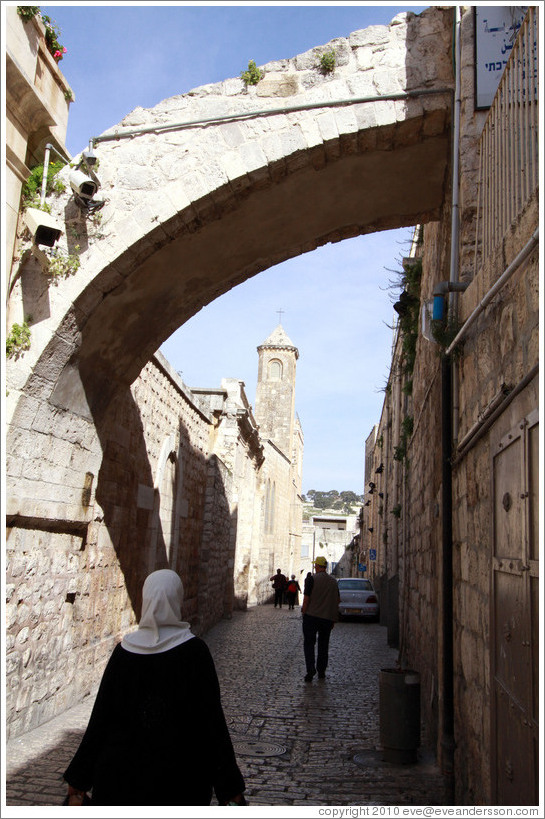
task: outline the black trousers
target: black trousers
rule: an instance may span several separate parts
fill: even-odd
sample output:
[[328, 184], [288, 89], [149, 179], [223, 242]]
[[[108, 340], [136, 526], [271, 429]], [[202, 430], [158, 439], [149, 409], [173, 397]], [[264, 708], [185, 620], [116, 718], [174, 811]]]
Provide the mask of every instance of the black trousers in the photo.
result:
[[274, 606], [276, 607], [278, 603], [281, 608], [282, 606], [284, 591], [283, 589], [275, 589]]
[[[307, 674], [324, 673], [328, 665], [328, 653], [330, 636], [334, 621], [305, 614], [303, 618], [304, 652]], [[315, 659], [315, 652], [316, 638], [318, 642], [317, 656]]]

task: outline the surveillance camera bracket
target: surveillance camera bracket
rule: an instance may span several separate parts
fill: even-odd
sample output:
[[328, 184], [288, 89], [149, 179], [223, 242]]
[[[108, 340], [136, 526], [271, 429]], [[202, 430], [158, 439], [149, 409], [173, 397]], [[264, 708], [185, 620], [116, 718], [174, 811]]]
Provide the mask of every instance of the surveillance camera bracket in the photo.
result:
[[84, 211], [88, 213], [92, 213], [97, 210], [101, 209], [105, 204], [105, 200], [89, 200], [79, 196], [78, 194], [74, 193], [74, 199], [79, 208]]
[[41, 267], [42, 273], [47, 274], [49, 270], [50, 258], [48, 254], [40, 248], [37, 244], [33, 243], [31, 249], [31, 253], [37, 260]]

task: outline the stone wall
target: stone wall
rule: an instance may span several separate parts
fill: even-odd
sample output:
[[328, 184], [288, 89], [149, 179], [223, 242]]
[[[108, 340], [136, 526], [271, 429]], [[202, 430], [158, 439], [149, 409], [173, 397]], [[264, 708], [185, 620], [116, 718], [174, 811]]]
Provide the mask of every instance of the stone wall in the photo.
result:
[[[492, 522], [498, 500], [493, 496], [492, 454], [513, 429], [522, 428], [538, 407], [539, 315], [538, 290], [539, 266], [537, 249], [480, 314], [453, 355], [455, 395], [459, 399], [454, 411], [455, 436], [452, 473], [453, 669], [454, 750], [451, 758], [443, 719], [445, 704], [443, 624], [443, 519], [441, 358], [450, 340], [427, 340], [419, 327], [411, 398], [401, 397], [398, 390], [405, 361], [400, 346], [396, 344], [372, 465], [383, 465], [375, 490], [365, 496], [370, 506], [364, 506], [364, 533], [369, 525], [374, 533], [365, 535], [368, 544], [376, 547], [385, 569], [381, 586], [387, 597], [396, 579], [396, 557], [399, 570], [399, 636], [392, 627], [392, 606], [387, 608], [388, 632], [399, 646], [401, 663], [416, 669], [421, 674], [423, 727], [427, 738], [436, 745], [438, 758], [446, 773], [453, 774], [454, 804], [495, 804], [494, 772], [498, 766], [493, 688], [494, 645], [510, 637], [502, 620], [494, 629], [493, 560], [495, 546]], [[493, 255], [482, 261], [476, 239], [478, 140], [486, 114], [474, 111], [473, 41], [473, 16], [470, 8], [462, 14], [462, 67], [459, 272], [468, 289], [455, 298], [459, 325], [467, 319], [533, 234], [539, 220], [537, 193], [524, 205]], [[421, 303], [429, 302], [438, 283], [448, 280], [450, 274], [451, 208], [446, 197], [440, 220], [423, 225]], [[400, 438], [395, 416], [411, 414], [413, 427], [401, 476], [394, 475], [394, 449]], [[378, 516], [376, 492], [385, 492], [384, 511], [391, 509], [396, 491], [402, 504], [398, 521]], [[536, 686], [537, 654], [534, 646], [534, 660], [528, 659], [527, 673], [517, 669], [517, 677], [525, 677], [525, 696]], [[531, 620], [528, 647], [538, 638], [535, 599], [523, 603]], [[516, 766], [533, 764], [513, 737], [508, 752]], [[490, 411], [511, 393], [516, 397], [493, 416]], [[532, 535], [523, 522], [517, 548]], [[527, 494], [537, 502], [536, 474]], [[537, 562], [531, 566], [534, 594], [537, 587]], [[483, 427], [475, 441], [467, 436]], [[518, 771], [519, 781], [532, 774]], [[482, 426], [489, 415], [490, 425]]]
[[[220, 562], [224, 559], [222, 540], [214, 540], [211, 554], [201, 551], [205, 498], [216, 507], [215, 522], [223, 515], [223, 529], [229, 531], [230, 518], [224, 483], [213, 482], [210, 502], [208, 447], [211, 422], [193, 403], [189, 392], [173, 375], [165, 361], [157, 358], [146, 366], [131, 392], [119, 397], [101, 434], [102, 462], [95, 486], [91, 480], [86, 505], [91, 511], [89, 523], [68, 520], [36, 521], [18, 517], [8, 521], [7, 553], [8, 625], [7, 637], [8, 659], [7, 669], [9, 730], [17, 735], [81, 700], [94, 687], [115, 640], [139, 617], [141, 584], [148, 572], [168, 565], [180, 572], [185, 588], [184, 616], [191, 621], [199, 614], [205, 626], [218, 618], [217, 607], [199, 601], [199, 576], [206, 560]], [[215, 600], [213, 584], [226, 582], [225, 572], [212, 572], [211, 597]], [[66, 453], [59, 450], [57, 468], [61, 468]], [[170, 466], [172, 479], [164, 481]]]
[[[154, 569], [168, 567], [178, 572], [184, 583], [183, 614], [198, 635], [234, 609], [270, 600], [270, 576], [278, 561], [287, 571], [296, 571], [293, 543], [297, 536], [291, 461], [271, 442], [261, 442], [241, 381], [224, 378], [221, 388], [190, 391], [162, 355], [157, 352], [128, 392], [118, 394], [99, 433], [102, 458], [99, 473], [89, 472], [88, 490], [84, 500], [88, 520], [41, 520], [15, 515], [8, 519], [7, 560], [7, 689], [8, 733], [15, 736], [47, 720], [93, 692], [115, 642], [139, 620], [142, 580]], [[66, 451], [51, 449], [49, 470], [62, 469]], [[275, 486], [265, 532], [264, 485]]]
[[[492, 699], [491, 654], [494, 635], [491, 631], [493, 601], [490, 597], [493, 546], [492, 525], [494, 498], [491, 493], [491, 454], [500, 439], [539, 406], [538, 378], [536, 374], [532, 381], [497, 419], [490, 429], [460, 461], [454, 468], [454, 527], [455, 547], [454, 564], [456, 644], [456, 716], [458, 728], [456, 760], [460, 774], [456, 786], [466, 805], [491, 800], [491, 726], [495, 716], [488, 710]], [[465, 343], [459, 362], [461, 405], [464, 409], [460, 431], [460, 439], [482, 417], [494, 399], [506, 389], [512, 391], [539, 362], [539, 257], [536, 249], [525, 268], [518, 271], [481, 316]], [[537, 195], [519, 216], [493, 258], [488, 260], [461, 299], [462, 316], [467, 317], [531, 236], [538, 222]]]

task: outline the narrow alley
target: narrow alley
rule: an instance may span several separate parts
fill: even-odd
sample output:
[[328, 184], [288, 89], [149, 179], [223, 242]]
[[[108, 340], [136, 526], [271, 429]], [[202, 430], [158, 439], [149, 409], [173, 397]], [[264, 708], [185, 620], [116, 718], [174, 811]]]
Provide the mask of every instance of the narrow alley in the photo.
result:
[[[330, 643], [330, 664], [326, 679], [306, 684], [300, 611], [266, 605], [235, 613], [232, 619], [221, 621], [203, 637], [212, 651], [220, 681], [224, 709], [247, 788], [246, 795], [250, 806], [286, 806], [449, 805], [448, 790], [422, 733], [418, 763], [409, 765], [396, 765], [382, 761], [379, 738], [379, 669], [394, 666], [398, 653], [386, 645], [386, 629], [377, 623], [341, 622], [335, 626]], [[6, 806], [60, 806], [66, 791], [61, 775], [76, 749], [93, 703], [88, 701], [35, 730], [6, 743]]]

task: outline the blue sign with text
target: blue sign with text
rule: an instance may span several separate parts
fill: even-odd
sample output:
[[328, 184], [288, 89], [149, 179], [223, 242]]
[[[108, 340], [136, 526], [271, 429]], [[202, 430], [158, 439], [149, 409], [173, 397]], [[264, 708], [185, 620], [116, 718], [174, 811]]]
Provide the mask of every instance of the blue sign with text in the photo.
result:
[[373, 561], [377, 560], [376, 559], [376, 549], [370, 549], [369, 552], [369, 559]]

